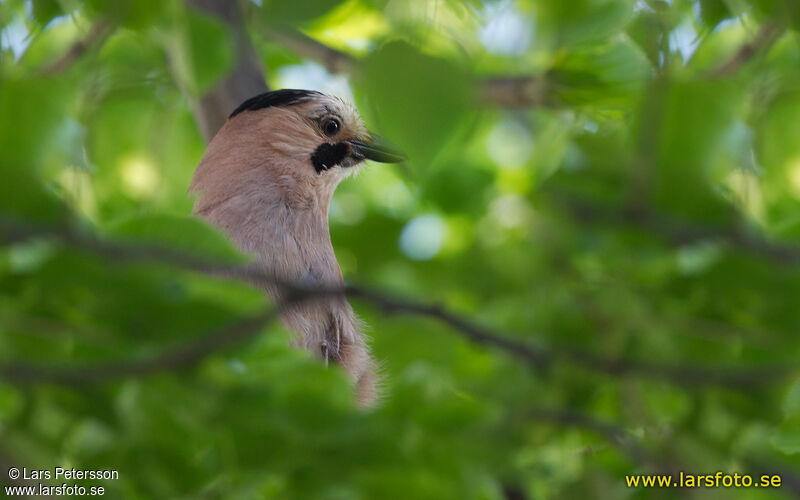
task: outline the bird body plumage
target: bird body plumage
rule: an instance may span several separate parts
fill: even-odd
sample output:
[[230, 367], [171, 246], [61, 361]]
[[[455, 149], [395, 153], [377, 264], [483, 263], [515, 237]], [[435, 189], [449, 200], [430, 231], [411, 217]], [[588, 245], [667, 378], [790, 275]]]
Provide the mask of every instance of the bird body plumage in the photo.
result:
[[[255, 257], [250, 266], [283, 282], [331, 288], [342, 287], [343, 279], [330, 239], [328, 220], [328, 208], [336, 186], [354, 171], [355, 165], [365, 157], [355, 149], [372, 138], [353, 107], [339, 99], [315, 92], [283, 90], [249, 99], [236, 110], [210, 143], [196, 171], [189, 191], [198, 194], [193, 211], [220, 229], [244, 252]], [[358, 401], [365, 406], [376, 399], [378, 376], [358, 319], [345, 297], [336, 294], [284, 305], [281, 319], [297, 334], [294, 344], [328, 360], [337, 362], [346, 370], [355, 386]], [[276, 284], [254, 283], [280, 304], [289, 299], [289, 291]], [[329, 119], [340, 120], [341, 128], [334, 137], [329, 137], [320, 124]], [[324, 153], [325, 168], [321, 170], [313, 159]]]

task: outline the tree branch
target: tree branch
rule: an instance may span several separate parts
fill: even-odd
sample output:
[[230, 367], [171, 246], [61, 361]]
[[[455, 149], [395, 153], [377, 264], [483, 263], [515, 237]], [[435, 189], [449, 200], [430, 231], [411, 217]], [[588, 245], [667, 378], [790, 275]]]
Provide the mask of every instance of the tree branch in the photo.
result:
[[791, 265], [800, 265], [800, 245], [788, 243], [771, 242], [739, 228], [733, 227], [716, 227], [697, 225], [685, 220], [639, 207], [634, 210], [587, 202], [572, 195], [554, 192], [556, 200], [573, 218], [583, 222], [606, 224], [627, 224], [642, 230], [665, 238], [674, 245], [682, 246], [702, 242], [721, 242], [732, 248], [764, 257], [780, 264]]
[[[509, 77], [485, 78], [477, 80], [476, 85], [479, 102], [487, 105], [508, 108], [516, 108], [547, 105], [546, 97], [547, 85], [547, 76], [515, 76]], [[301, 56], [315, 61], [321, 64], [331, 73], [353, 73], [358, 71], [361, 61], [354, 56], [328, 46], [296, 30], [284, 29], [266, 30], [266, 36], [291, 51]]]
[[535, 347], [515, 340], [509, 336], [486, 329], [464, 318], [450, 312], [442, 306], [419, 303], [393, 297], [385, 293], [374, 290], [369, 290], [353, 285], [347, 285], [344, 291], [348, 296], [358, 298], [372, 304], [388, 314], [401, 313], [432, 318], [459, 332], [468, 340], [476, 344], [492, 346], [512, 354], [538, 370], [548, 368], [552, 360], [552, 353], [540, 347]]
[[[539, 76], [504, 76], [479, 79], [477, 85], [479, 101], [485, 105], [506, 108], [518, 108], [548, 106], [547, 92], [548, 88], [548, 80], [546, 75]], [[356, 57], [328, 46], [298, 31], [281, 29], [268, 31], [267, 36], [291, 51], [303, 57], [320, 62], [330, 73], [351, 73], [357, 71], [360, 63]], [[741, 46], [732, 57], [709, 73], [710, 77], [724, 77], [734, 73], [757, 53], [767, 48], [778, 39], [784, 30], [776, 24], [768, 23], [763, 25], [753, 40]]]
[[547, 96], [548, 80], [545, 74], [541, 76], [527, 76], [487, 78], [479, 81], [478, 87], [481, 102], [487, 105], [508, 108], [542, 107], [549, 106]]
[[[709, 386], [720, 386], [738, 389], [760, 386], [786, 377], [798, 369], [791, 366], [774, 366], [744, 370], [730, 370], [687, 365], [671, 365], [620, 358], [609, 358], [587, 352], [560, 347], [534, 347], [509, 335], [482, 327], [440, 306], [425, 304], [392, 297], [382, 292], [347, 285], [345, 292], [348, 296], [359, 298], [373, 304], [388, 313], [404, 313], [434, 319], [452, 328], [473, 343], [495, 347], [523, 361], [536, 370], [546, 370], [553, 363], [561, 361], [577, 367], [614, 376], [634, 376], [667, 381], [688, 387]], [[541, 337], [530, 333], [527, 337]]]
[[[795, 366], [778, 366], [735, 370], [684, 365], [670, 365], [620, 358], [609, 358], [587, 352], [558, 347], [533, 346], [512, 336], [483, 327], [442, 307], [394, 297], [382, 292], [352, 285], [341, 288], [310, 288], [305, 285], [287, 282], [277, 277], [250, 267], [219, 266], [201, 259], [158, 247], [140, 245], [134, 246], [102, 241], [91, 235], [83, 234], [68, 228], [43, 228], [12, 223], [0, 218], [0, 232], [7, 240], [16, 241], [34, 237], [49, 237], [81, 249], [121, 262], [152, 261], [168, 264], [177, 268], [204, 273], [212, 276], [239, 280], [252, 285], [270, 285], [284, 287], [291, 295], [291, 300], [305, 300], [317, 297], [343, 294], [369, 302], [387, 313], [402, 313], [426, 317], [442, 322], [475, 344], [492, 346], [522, 361], [535, 370], [546, 370], [555, 362], [566, 362], [573, 366], [614, 376], [636, 376], [667, 381], [692, 388], [702, 386], [719, 386], [739, 390], [757, 387], [782, 379], [796, 371]], [[189, 360], [207, 355], [224, 346], [211, 342], [198, 345]], [[169, 352], [157, 358], [156, 365], [171, 364], [183, 359], [186, 354]], [[143, 365], [139, 362], [132, 362], [123, 372], [133, 375], [153, 368], [153, 360]], [[24, 371], [24, 367], [19, 365], [9, 372], [8, 368], [0, 374], [11, 377], [14, 372]], [[107, 373], [110, 367], [100, 367], [99, 374]], [[530, 333], [527, 338], [542, 337]], [[89, 373], [96, 374], [93, 368]]]

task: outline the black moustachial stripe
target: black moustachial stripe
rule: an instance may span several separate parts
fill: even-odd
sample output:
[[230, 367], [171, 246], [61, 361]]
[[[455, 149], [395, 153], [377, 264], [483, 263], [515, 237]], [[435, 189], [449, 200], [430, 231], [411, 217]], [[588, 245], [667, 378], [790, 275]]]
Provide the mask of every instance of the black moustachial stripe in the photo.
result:
[[335, 144], [324, 143], [315, 150], [311, 156], [311, 161], [317, 173], [319, 173], [342, 162], [349, 153], [349, 147], [345, 142], [340, 142]]
[[229, 115], [229, 119], [244, 111], [251, 110], [256, 110], [268, 107], [284, 106], [294, 104], [318, 97], [323, 94], [314, 91], [295, 89], [281, 89], [260, 94], [246, 100]]

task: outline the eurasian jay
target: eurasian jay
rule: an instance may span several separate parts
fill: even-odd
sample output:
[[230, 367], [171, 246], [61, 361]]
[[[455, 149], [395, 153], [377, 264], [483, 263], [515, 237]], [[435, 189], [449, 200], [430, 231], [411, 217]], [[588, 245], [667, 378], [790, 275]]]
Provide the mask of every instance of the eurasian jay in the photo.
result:
[[341, 99], [313, 91], [285, 89], [265, 93], [246, 100], [231, 115], [210, 143], [194, 174], [189, 193], [197, 194], [194, 212], [222, 230], [242, 252], [255, 256], [252, 265], [259, 273], [276, 277], [275, 283], [254, 283], [265, 290], [278, 305], [283, 304], [281, 315], [285, 324], [297, 334], [294, 343], [325, 360], [340, 363], [352, 379], [359, 404], [368, 405], [376, 399], [378, 376], [358, 319], [344, 295], [327, 295], [311, 300], [291, 302], [291, 291], [278, 283], [293, 283], [301, 286], [338, 289], [343, 286], [342, 274], [334, 253], [329, 233], [328, 209], [335, 187], [365, 159], [381, 162], [398, 162], [404, 159], [401, 152], [366, 129], [356, 109]]

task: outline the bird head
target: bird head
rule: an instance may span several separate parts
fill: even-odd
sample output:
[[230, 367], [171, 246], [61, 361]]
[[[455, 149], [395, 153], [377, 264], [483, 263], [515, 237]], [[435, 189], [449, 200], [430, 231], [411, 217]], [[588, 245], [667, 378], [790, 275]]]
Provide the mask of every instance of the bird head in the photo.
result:
[[350, 104], [338, 98], [315, 91], [284, 89], [258, 95], [243, 102], [230, 116], [226, 123], [210, 143], [205, 156], [196, 171], [191, 190], [200, 193], [200, 210], [206, 199], [219, 200], [223, 195], [234, 196], [260, 189], [269, 190], [300, 207], [305, 205], [324, 206], [324, 211], [337, 184], [347, 176], [364, 160], [388, 163], [403, 161], [404, 156], [398, 148], [367, 130], [356, 109]]

